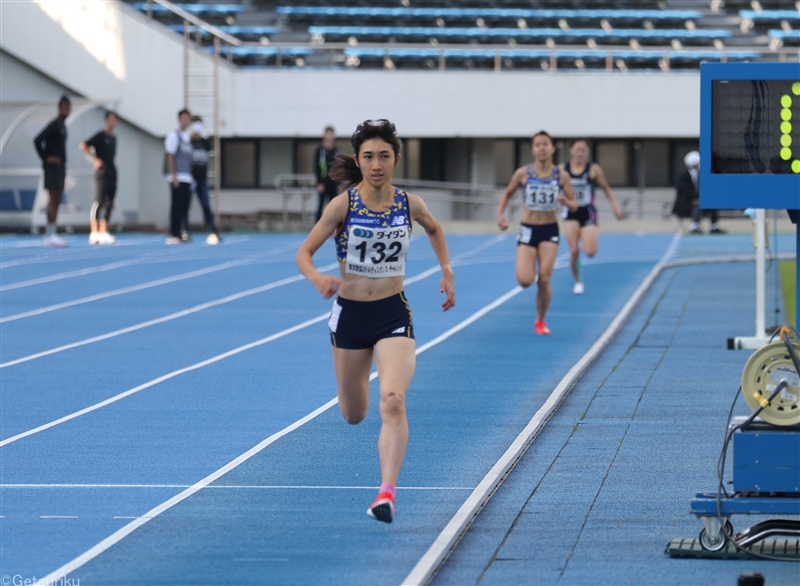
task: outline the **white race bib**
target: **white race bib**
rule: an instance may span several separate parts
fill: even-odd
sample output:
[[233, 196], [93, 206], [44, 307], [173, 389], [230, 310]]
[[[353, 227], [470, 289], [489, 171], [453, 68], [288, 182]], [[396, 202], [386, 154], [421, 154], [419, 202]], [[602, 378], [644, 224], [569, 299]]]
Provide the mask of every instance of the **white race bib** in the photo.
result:
[[372, 278], [403, 276], [405, 272], [406, 256], [408, 251], [410, 239], [410, 230], [408, 226], [400, 226], [385, 228], [380, 228], [352, 226], [349, 233], [346, 263], [346, 272]]
[[584, 207], [591, 204], [591, 185], [587, 182], [580, 181], [576, 183], [573, 179], [572, 185], [578, 207]]
[[560, 190], [558, 185], [539, 183], [534, 184], [529, 183], [525, 185], [525, 208], [531, 211], [545, 212], [556, 211], [558, 206], [557, 198]]

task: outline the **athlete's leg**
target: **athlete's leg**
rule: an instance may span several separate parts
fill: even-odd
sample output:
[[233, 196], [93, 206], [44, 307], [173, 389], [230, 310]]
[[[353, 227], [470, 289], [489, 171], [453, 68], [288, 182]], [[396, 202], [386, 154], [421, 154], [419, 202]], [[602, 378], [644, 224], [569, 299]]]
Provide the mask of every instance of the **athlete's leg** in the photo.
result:
[[380, 340], [376, 345], [376, 358], [380, 384], [380, 410], [382, 425], [378, 444], [382, 483], [396, 485], [408, 441], [408, 426], [406, 414], [405, 396], [414, 374], [416, 359], [414, 338], [393, 337]]
[[515, 272], [517, 281], [521, 286], [526, 288], [532, 285], [536, 279], [537, 248], [522, 244], [517, 245]]
[[366, 417], [369, 405], [369, 379], [373, 356], [373, 348], [352, 350], [333, 347], [333, 355], [338, 391], [339, 408], [345, 420], [351, 424], [358, 424]]
[[48, 225], [54, 226], [56, 224], [58, 209], [61, 203], [62, 195], [61, 191], [48, 190], [49, 200], [46, 213]]
[[597, 225], [592, 224], [588, 224], [580, 229], [580, 237], [582, 241], [584, 253], [590, 258], [595, 256], [598, 249], [599, 233]]
[[[580, 250], [579, 245], [579, 241], [583, 235], [580, 224], [577, 220], [566, 220], [563, 224], [564, 232], [569, 246], [570, 254], [570, 268], [576, 283], [581, 282], [579, 263]], [[586, 243], [584, 240], [584, 251], [587, 247]]]
[[539, 252], [538, 259], [539, 263], [537, 301], [537, 321], [544, 321], [546, 313], [549, 307], [552, 295], [550, 282], [558, 251], [558, 245], [551, 242], [544, 241], [539, 244]]

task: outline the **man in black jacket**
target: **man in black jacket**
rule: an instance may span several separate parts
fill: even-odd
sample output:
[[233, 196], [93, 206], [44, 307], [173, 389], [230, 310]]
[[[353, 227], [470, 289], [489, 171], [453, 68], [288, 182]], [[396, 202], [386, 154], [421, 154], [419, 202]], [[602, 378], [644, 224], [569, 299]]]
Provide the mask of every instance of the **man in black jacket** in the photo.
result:
[[47, 210], [47, 224], [44, 242], [44, 246], [64, 247], [68, 244], [56, 234], [56, 224], [58, 209], [60, 205], [64, 188], [66, 173], [66, 145], [67, 133], [65, 122], [71, 111], [71, 103], [68, 97], [64, 95], [60, 99], [58, 106], [58, 117], [47, 125], [44, 129], [34, 140], [34, 145], [44, 167], [44, 188], [48, 191], [49, 199]]
[[690, 234], [702, 234], [700, 223], [704, 215], [710, 218], [711, 224], [710, 234], [722, 234], [726, 232], [718, 226], [718, 210], [701, 210], [699, 204], [699, 172], [700, 156], [697, 151], [692, 151], [685, 156], [684, 161], [686, 168], [677, 178], [676, 183], [677, 194], [672, 213], [680, 218], [691, 218]]
[[336, 156], [340, 152], [335, 146], [335, 132], [333, 127], [329, 126], [325, 129], [322, 143], [315, 153], [315, 158], [314, 163], [317, 180], [318, 206], [316, 217], [316, 222], [320, 219], [323, 211], [328, 202], [338, 194], [338, 183], [334, 180], [328, 177], [328, 172], [332, 165]]

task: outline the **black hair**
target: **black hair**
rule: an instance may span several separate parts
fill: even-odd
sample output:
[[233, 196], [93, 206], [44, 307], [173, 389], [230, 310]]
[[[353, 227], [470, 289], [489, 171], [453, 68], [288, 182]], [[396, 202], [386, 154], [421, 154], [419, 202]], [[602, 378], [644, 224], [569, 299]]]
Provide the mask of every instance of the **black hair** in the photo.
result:
[[[369, 120], [359, 124], [351, 138], [351, 145], [357, 159], [361, 147], [365, 141], [376, 138], [380, 139], [391, 145], [396, 157], [400, 155], [401, 144], [394, 124], [385, 119]], [[346, 183], [346, 187], [351, 187], [361, 182], [363, 178], [361, 171], [353, 157], [339, 154], [335, 159], [328, 174], [332, 179]]]
[[59, 100], [58, 105], [59, 108], [64, 105], [67, 104], [67, 105], [71, 105], [71, 101], [67, 95], [62, 95]]
[[551, 135], [547, 132], [543, 130], [541, 130], [532, 136], [531, 142], [533, 142], [533, 140], [539, 136], [545, 136], [550, 140], [554, 147], [555, 146], [555, 142]]
[[585, 143], [588, 148], [590, 145], [589, 140], [583, 137], [579, 137], [574, 139], [570, 142], [570, 149], [578, 143], [581, 142]]
[[334, 127], [329, 125], [330, 126], [326, 126], [324, 130], [324, 133], [330, 132], [334, 132], [335, 134], [335, 130]]
[[191, 119], [192, 119], [192, 122], [202, 122], [202, 117], [198, 115], [193, 115]]
[[188, 109], [184, 108], [185, 109], [180, 110], [178, 114], [178, 118], [179, 118], [184, 114], [190, 115], [190, 113]]
[[112, 115], [118, 118], [119, 118], [118, 114], [114, 111], [110, 110], [107, 110], [104, 115], [104, 120], [108, 120], [108, 118]]

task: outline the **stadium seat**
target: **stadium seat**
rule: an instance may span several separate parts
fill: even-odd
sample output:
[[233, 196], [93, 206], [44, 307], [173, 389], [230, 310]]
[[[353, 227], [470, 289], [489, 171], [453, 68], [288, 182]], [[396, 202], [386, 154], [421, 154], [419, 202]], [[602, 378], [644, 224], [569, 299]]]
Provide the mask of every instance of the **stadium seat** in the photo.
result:
[[21, 190], [19, 191], [21, 203], [21, 210], [29, 211], [33, 209], [36, 197], [37, 191], [32, 189], [27, 189], [25, 190]]
[[19, 209], [17, 205], [15, 195], [13, 190], [0, 190], [0, 210], [5, 211], [15, 211]]
[[[241, 4], [216, 4], [194, 3], [190, 4], [184, 3], [176, 3], [176, 7], [194, 15], [219, 15], [223, 16], [230, 15], [234, 15], [243, 12], [244, 8]], [[160, 5], [154, 3], [150, 5], [153, 13], [158, 15], [171, 14], [168, 9]], [[137, 3], [130, 3], [129, 6], [136, 10], [144, 12], [148, 11], [148, 2], [139, 2]]]

